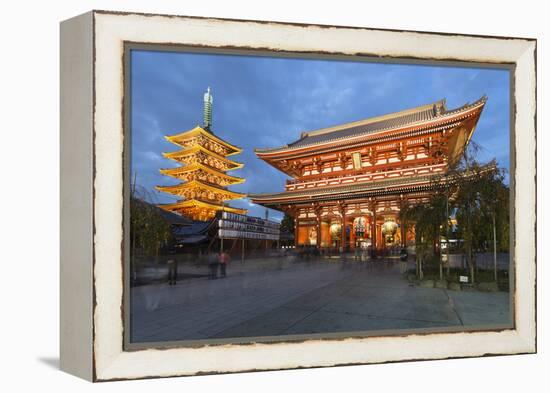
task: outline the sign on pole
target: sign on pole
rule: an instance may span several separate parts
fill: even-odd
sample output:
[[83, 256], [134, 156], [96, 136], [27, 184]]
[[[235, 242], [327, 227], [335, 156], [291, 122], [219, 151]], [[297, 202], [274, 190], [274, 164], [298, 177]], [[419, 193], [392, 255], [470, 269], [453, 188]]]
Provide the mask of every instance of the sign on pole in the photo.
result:
[[221, 239], [247, 239], [270, 240], [280, 241], [280, 224], [276, 222], [255, 217], [232, 213], [227, 212], [223, 212], [218, 224], [218, 237]]

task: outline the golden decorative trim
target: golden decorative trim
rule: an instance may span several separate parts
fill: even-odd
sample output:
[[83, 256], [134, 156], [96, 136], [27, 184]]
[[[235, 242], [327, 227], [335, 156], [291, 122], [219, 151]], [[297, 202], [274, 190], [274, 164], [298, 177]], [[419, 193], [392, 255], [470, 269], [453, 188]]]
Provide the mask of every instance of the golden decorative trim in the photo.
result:
[[221, 156], [202, 147], [202, 146], [197, 145], [190, 148], [182, 150], [171, 152], [164, 152], [162, 153], [165, 158], [168, 158], [179, 162], [177, 157], [183, 157], [195, 154], [199, 151], [220, 161], [224, 162], [233, 167], [233, 168], [227, 170], [239, 169], [244, 166], [244, 164], [233, 161]]
[[232, 197], [227, 199], [238, 199], [246, 197], [246, 194], [242, 193], [234, 192], [222, 187], [215, 187], [201, 181], [193, 180], [193, 181], [182, 183], [176, 185], [170, 186], [156, 186], [157, 190], [164, 192], [172, 193], [178, 195], [177, 190], [194, 189], [205, 189], [214, 192], [226, 194]]
[[160, 173], [171, 177], [178, 178], [177, 174], [196, 171], [199, 170], [203, 170], [216, 176], [219, 176], [226, 179], [234, 184], [239, 184], [244, 183], [246, 179], [234, 176], [229, 175], [223, 172], [214, 170], [214, 169], [206, 165], [199, 163], [194, 163], [187, 165], [174, 168], [160, 169]]
[[234, 151], [226, 155], [229, 156], [243, 152], [242, 149], [225, 141], [213, 134], [205, 130], [201, 126], [197, 126], [190, 130], [182, 132], [182, 133], [165, 137], [167, 140], [181, 147], [186, 147], [179, 143], [179, 141], [189, 139], [194, 137], [198, 135], [202, 135], [224, 146], [228, 149]]

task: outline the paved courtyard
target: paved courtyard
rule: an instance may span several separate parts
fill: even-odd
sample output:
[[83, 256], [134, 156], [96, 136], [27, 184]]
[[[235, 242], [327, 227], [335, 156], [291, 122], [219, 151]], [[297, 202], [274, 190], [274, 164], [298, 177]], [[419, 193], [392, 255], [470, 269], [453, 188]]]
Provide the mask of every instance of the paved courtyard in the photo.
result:
[[338, 259], [321, 259], [313, 261], [295, 262], [290, 260], [273, 259], [264, 261], [252, 260], [242, 264], [238, 260], [229, 265], [227, 278], [212, 280], [202, 277], [180, 280], [175, 287], [165, 284], [149, 285], [131, 288], [132, 310], [131, 316], [132, 342], [147, 342], [287, 335], [405, 329], [500, 325], [509, 323], [509, 293], [503, 292], [452, 291], [434, 288], [422, 288], [409, 284], [399, 272], [399, 264], [394, 260], [367, 262], [342, 262]]

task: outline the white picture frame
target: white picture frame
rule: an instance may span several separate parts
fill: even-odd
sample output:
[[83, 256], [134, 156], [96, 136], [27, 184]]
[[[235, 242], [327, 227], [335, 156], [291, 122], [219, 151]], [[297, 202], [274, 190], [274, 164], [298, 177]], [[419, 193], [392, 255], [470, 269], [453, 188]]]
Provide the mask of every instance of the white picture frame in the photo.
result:
[[[98, 381], [298, 368], [527, 353], [536, 351], [536, 39], [474, 36], [387, 30], [174, 16], [93, 11], [61, 23], [61, 369], [91, 381]], [[314, 339], [298, 342], [258, 343], [129, 350], [124, 350], [124, 255], [123, 238], [124, 160], [124, 43], [137, 43], [192, 47], [207, 47], [214, 50], [238, 49], [310, 55], [376, 57], [380, 59], [397, 59], [508, 64], [514, 67], [512, 82], [515, 104], [513, 118], [513, 172], [512, 200], [515, 207], [512, 228], [514, 244], [514, 328], [497, 331], [419, 334], [357, 338]]]

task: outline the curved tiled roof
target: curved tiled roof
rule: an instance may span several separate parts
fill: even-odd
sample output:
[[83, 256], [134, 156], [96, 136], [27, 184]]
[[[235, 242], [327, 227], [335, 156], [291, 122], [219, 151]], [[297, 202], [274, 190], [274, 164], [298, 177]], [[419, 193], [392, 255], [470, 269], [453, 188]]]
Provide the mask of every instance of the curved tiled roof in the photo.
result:
[[380, 190], [385, 190], [392, 187], [397, 187], [405, 185], [413, 187], [418, 184], [429, 183], [431, 179], [436, 179], [438, 175], [434, 174], [415, 176], [401, 178], [359, 182], [352, 184], [304, 189], [267, 194], [250, 194], [249, 198], [253, 200], [264, 202], [275, 199], [292, 197], [293, 198], [307, 197], [314, 198], [321, 195], [336, 194], [340, 196], [347, 194], [361, 192]]
[[[382, 194], [392, 194], [398, 192], [418, 192], [440, 187], [446, 184], [455, 184], [457, 178], [439, 173], [427, 174], [371, 181], [364, 181], [356, 183], [296, 190], [288, 191], [284, 191], [279, 193], [249, 194], [248, 197], [255, 203], [265, 205], [275, 204], [300, 203], [305, 201], [328, 200], [347, 198], [351, 199], [366, 196], [374, 196]], [[487, 172], [497, 170], [495, 165], [490, 164], [484, 166], [477, 171], [473, 171], [469, 173], [464, 172], [459, 176], [473, 177]], [[281, 199], [287, 199], [282, 203]]]
[[180, 141], [189, 139], [199, 134], [203, 135], [208, 138], [226, 147], [228, 149], [233, 151], [228, 154], [228, 156], [236, 154], [242, 152], [242, 148], [234, 145], [226, 141], [215, 135], [212, 131], [208, 131], [201, 127], [198, 124], [195, 128], [177, 134], [165, 136], [166, 140], [179, 146], [181, 146]]
[[443, 118], [471, 108], [486, 101], [486, 95], [472, 103], [468, 103], [460, 107], [447, 111], [444, 99], [433, 103], [410, 109], [381, 116], [371, 118], [360, 121], [323, 129], [302, 133], [301, 138], [284, 146], [274, 148], [262, 149], [254, 149], [258, 153], [264, 153], [280, 151], [325, 143], [346, 138], [369, 134], [374, 132], [394, 129], [439, 118]]

